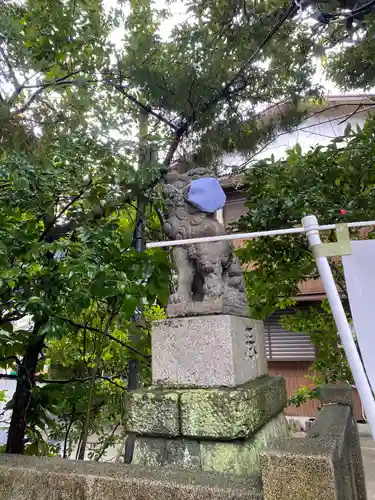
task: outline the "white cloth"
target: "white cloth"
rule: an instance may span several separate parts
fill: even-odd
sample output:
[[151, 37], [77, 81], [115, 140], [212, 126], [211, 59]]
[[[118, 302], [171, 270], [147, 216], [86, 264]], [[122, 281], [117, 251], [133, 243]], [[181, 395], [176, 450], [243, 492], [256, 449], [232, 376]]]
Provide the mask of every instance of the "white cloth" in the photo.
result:
[[343, 256], [343, 264], [349, 299], [352, 316], [360, 350], [366, 372], [373, 392], [375, 392], [375, 282], [375, 240], [364, 240], [362, 241], [351, 241], [352, 255]]

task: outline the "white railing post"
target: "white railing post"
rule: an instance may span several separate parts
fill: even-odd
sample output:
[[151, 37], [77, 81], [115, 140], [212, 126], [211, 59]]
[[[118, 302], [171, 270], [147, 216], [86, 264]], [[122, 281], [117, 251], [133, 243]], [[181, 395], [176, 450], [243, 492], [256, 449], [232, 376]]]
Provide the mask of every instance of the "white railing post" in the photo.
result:
[[[353, 337], [352, 332], [337, 289], [327, 257], [317, 256], [316, 261], [317, 266], [332, 312], [353, 377], [356, 386], [372, 433], [373, 438], [375, 441], [375, 401], [361, 360], [355, 343]], [[311, 248], [321, 244], [318, 221], [314, 214], [303, 218], [302, 223]]]

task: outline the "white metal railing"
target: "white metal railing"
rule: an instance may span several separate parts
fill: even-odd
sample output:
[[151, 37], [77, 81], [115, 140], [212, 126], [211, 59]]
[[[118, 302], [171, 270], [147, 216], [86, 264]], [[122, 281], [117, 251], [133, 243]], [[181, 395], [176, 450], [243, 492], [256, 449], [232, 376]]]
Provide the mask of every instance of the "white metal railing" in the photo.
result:
[[[292, 234], [298, 234], [305, 233], [305, 227], [295, 227], [293, 228], [245, 233], [238, 233], [215, 236], [196, 238], [163, 241], [157, 242], [150, 242], [146, 244], [146, 248], [154, 248], [186, 245], [198, 243], [243, 239], [244, 240], [270, 236], [274, 236]], [[346, 223], [348, 227], [360, 227], [375, 226], [375, 220], [371, 221], [357, 222]], [[318, 231], [332, 230], [336, 229], [336, 224], [330, 224], [318, 226]]]

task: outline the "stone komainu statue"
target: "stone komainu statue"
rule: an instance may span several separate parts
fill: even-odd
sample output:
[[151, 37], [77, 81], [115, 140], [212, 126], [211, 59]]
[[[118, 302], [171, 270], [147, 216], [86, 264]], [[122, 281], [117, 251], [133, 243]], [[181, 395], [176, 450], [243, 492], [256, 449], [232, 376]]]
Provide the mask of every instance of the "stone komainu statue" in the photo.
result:
[[[173, 247], [173, 258], [178, 274], [178, 285], [176, 293], [170, 296], [167, 312], [169, 317], [208, 314], [234, 314], [248, 316], [248, 308], [242, 271], [230, 241], [217, 241], [219, 242], [200, 243]], [[181, 174], [181, 164], [165, 176], [164, 193], [166, 209], [164, 230], [171, 240], [215, 236], [225, 234], [224, 226], [216, 219], [215, 214], [202, 211], [189, 202], [187, 198], [191, 181], [204, 177], [212, 177], [212, 172], [205, 168], [194, 168]]]

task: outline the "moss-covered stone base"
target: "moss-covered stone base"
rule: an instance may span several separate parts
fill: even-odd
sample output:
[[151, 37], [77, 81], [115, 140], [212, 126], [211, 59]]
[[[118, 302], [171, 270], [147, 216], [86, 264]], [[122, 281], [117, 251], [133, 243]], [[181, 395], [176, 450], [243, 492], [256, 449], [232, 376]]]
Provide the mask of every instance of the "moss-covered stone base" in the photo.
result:
[[227, 473], [237, 475], [250, 475], [259, 471], [260, 467], [259, 455], [270, 440], [279, 437], [285, 437], [289, 435], [289, 428], [284, 415], [281, 413], [268, 422], [250, 439], [241, 439], [230, 441], [215, 441], [186, 439], [182, 438], [172, 439], [157, 437], [137, 437], [132, 463], [149, 467], [170, 467], [196, 471]]
[[126, 428], [128, 432], [144, 436], [157, 436], [219, 440], [227, 441], [250, 438], [268, 422], [282, 411], [286, 403], [286, 395], [285, 382], [283, 378], [265, 376], [237, 388], [177, 389], [170, 389], [152, 388], [127, 393], [125, 405], [126, 415]]

